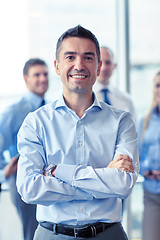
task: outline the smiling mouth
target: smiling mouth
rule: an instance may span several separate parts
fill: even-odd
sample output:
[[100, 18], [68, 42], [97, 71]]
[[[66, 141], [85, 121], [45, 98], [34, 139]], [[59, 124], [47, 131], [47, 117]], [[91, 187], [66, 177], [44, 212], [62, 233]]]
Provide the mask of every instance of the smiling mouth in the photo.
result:
[[78, 79], [83, 79], [87, 78], [87, 75], [70, 75], [70, 77]]

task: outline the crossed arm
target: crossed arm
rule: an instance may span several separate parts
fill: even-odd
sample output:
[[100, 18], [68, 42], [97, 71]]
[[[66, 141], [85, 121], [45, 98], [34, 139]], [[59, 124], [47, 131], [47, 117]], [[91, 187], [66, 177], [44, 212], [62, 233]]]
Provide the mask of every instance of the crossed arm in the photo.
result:
[[[129, 129], [133, 127], [129, 123], [126, 131], [121, 130], [119, 134], [115, 149], [115, 156], [113, 160], [109, 162], [107, 167], [107, 155], [106, 158], [106, 166], [100, 167], [97, 163], [97, 167], [69, 164], [66, 160], [65, 164], [58, 161], [57, 167], [52, 172], [53, 177], [46, 177], [45, 167], [49, 166], [46, 161], [46, 154], [44, 151], [41, 139], [38, 134], [35, 134], [35, 130], [30, 126], [24, 124], [24, 133], [22, 128], [18, 135], [19, 141], [19, 151], [21, 156], [18, 163], [17, 186], [19, 192], [25, 202], [40, 204], [47, 206], [59, 202], [65, 202], [75, 200], [91, 200], [94, 198], [99, 199], [112, 198], [110, 197], [126, 198], [130, 193], [137, 179], [139, 169], [138, 160], [137, 141], [136, 134]], [[26, 138], [26, 132], [27, 130], [27, 137]], [[54, 163], [56, 163], [55, 159]]]
[[[134, 169], [134, 167], [132, 163], [132, 161], [129, 157], [129, 156], [121, 154], [120, 154], [108, 164], [107, 168], [114, 168], [120, 170], [122, 170], [128, 173], [133, 173]], [[57, 165], [51, 172], [52, 176], [55, 177]], [[48, 176], [46, 174], [46, 171], [44, 171], [43, 174], [44, 176]]]
[[[45, 177], [45, 171], [43, 172], [37, 170], [33, 170], [27, 175], [24, 176], [22, 168], [21, 169], [23, 176], [18, 172], [18, 179], [17, 184], [19, 192], [21, 195], [23, 200], [28, 203], [32, 203], [41, 204], [47, 206], [59, 202], [66, 202], [74, 200], [91, 200], [94, 198], [100, 199], [113, 197], [126, 198], [130, 193], [135, 182], [137, 178], [137, 173], [133, 170], [134, 168], [130, 158], [125, 155], [119, 155], [105, 168], [98, 168], [94, 169], [90, 166], [78, 166], [63, 164], [58, 164], [52, 173], [53, 177]], [[19, 162], [23, 167], [23, 162], [19, 161]], [[120, 172], [117, 170], [122, 170]]]

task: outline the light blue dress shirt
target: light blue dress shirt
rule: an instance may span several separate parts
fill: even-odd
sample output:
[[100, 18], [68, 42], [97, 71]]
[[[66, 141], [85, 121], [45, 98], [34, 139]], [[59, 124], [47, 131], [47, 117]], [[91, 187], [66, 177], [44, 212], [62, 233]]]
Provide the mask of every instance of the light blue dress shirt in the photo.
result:
[[35, 94], [30, 92], [28, 92], [25, 96], [15, 103], [7, 108], [4, 112], [0, 113], [0, 183], [4, 181], [5, 181], [5, 179], [4, 168], [7, 163], [5, 160], [4, 155], [4, 151], [8, 150], [10, 154], [11, 158], [12, 157], [16, 156], [18, 152], [17, 149], [17, 134], [21, 125], [22, 124], [24, 119], [29, 112], [34, 111], [39, 107], [42, 101], [42, 98]]
[[[18, 133], [18, 148], [20, 155], [18, 166], [17, 179], [17, 186], [23, 200], [29, 203], [37, 203], [37, 220], [77, 225], [85, 224], [99, 221], [104, 222], [116, 222], [121, 220], [122, 211], [121, 206], [121, 200], [127, 197], [130, 193], [137, 179], [139, 170], [137, 136], [134, 123], [129, 113], [124, 112], [111, 107], [95, 98], [94, 103], [85, 112], [84, 116], [80, 119], [75, 112], [67, 107], [62, 96], [62, 98], [28, 115]], [[126, 154], [132, 159], [135, 169], [133, 173], [128, 173], [115, 169], [107, 168], [107, 165], [119, 154]], [[56, 177], [47, 177], [43, 175], [43, 171], [49, 164], [57, 164]]]
[[[141, 137], [144, 119], [141, 119], [140, 124], [139, 122], [138, 134], [139, 138], [138, 139], [139, 152], [140, 164], [140, 172], [143, 176], [146, 171], [159, 170], [160, 170], [160, 117], [158, 113], [157, 109], [156, 107], [153, 111], [150, 119], [149, 124], [145, 132], [143, 141], [141, 141]], [[156, 193], [160, 194], [160, 181], [158, 180], [153, 180], [145, 178], [143, 184], [145, 189], [150, 192], [156, 194]]]

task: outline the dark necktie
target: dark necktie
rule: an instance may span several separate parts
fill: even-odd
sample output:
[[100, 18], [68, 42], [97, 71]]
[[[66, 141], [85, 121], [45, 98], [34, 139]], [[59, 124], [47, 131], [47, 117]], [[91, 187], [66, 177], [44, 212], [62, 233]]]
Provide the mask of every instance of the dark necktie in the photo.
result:
[[108, 94], [109, 90], [107, 89], [102, 89], [101, 92], [103, 93], [104, 97], [104, 102], [110, 105], [111, 105], [110, 100], [108, 98]]
[[45, 100], [43, 99], [41, 103], [40, 107], [45, 105]]

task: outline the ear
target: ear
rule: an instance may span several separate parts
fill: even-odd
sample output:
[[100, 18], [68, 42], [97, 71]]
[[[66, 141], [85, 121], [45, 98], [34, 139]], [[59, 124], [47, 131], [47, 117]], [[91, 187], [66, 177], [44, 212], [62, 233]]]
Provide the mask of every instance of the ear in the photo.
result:
[[27, 85], [27, 75], [24, 75], [24, 79]]
[[99, 76], [102, 64], [102, 62], [101, 60], [98, 66], [97, 72], [97, 76]]
[[55, 70], [58, 75], [60, 75], [60, 72], [58, 60], [54, 60], [54, 64]]
[[117, 63], [115, 63], [113, 67], [113, 69], [116, 69], [117, 67]]

